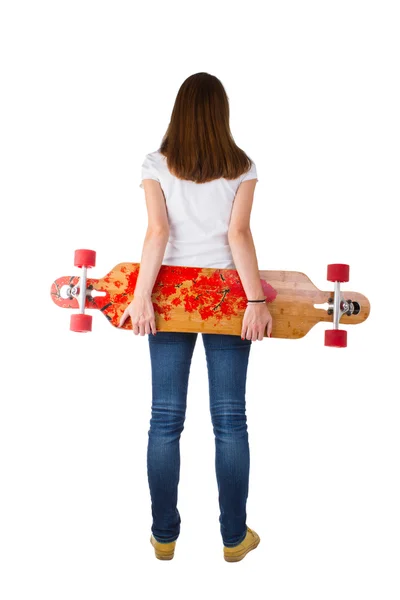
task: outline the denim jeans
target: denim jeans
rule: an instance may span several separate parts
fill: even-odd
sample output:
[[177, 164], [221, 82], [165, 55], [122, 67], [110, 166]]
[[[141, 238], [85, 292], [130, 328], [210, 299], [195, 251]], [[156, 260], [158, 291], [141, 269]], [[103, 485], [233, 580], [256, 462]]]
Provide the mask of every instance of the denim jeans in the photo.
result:
[[[246, 505], [248, 494], [250, 459], [245, 403], [246, 377], [250, 348], [253, 341], [226, 334], [202, 334], [207, 365], [209, 388], [209, 404], [215, 440], [215, 467], [219, 498], [220, 518], [220, 530], [224, 546], [235, 546], [245, 538], [247, 532], [246, 517]], [[157, 331], [156, 335], [148, 334], [152, 380], [152, 403], [147, 455], [147, 468], [151, 499], [152, 521], [151, 531], [157, 542], [166, 543], [176, 540], [179, 536], [181, 520], [177, 506], [178, 488], [180, 473], [180, 437], [183, 430], [186, 413], [188, 384], [191, 361], [198, 334], [194, 332], [175, 332]]]

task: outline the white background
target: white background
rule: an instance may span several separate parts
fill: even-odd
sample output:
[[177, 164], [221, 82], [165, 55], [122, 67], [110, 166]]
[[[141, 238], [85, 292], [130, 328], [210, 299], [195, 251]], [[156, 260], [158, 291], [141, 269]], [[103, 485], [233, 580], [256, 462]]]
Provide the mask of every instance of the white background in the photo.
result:
[[[0, 12], [1, 76], [1, 165], [2, 357], [0, 443], [0, 594], [3, 600], [35, 598], [65, 600], [213, 597], [238, 598], [258, 595], [274, 600], [398, 599], [400, 592], [398, 314], [398, 218], [394, 215], [399, 201], [399, 20], [394, 1], [217, 2], [59, 2], [4, 2]], [[139, 186], [143, 157], [160, 146], [180, 84], [190, 75], [203, 70], [220, 77], [230, 99], [231, 127], [236, 143], [252, 157], [259, 169], [251, 224], [260, 268], [304, 271], [320, 289], [333, 289], [326, 279], [327, 263], [350, 263], [350, 281], [342, 289], [363, 292], [371, 302], [370, 319], [356, 327], [348, 326], [348, 349], [324, 348], [322, 323], [300, 341], [265, 339], [252, 345], [247, 384], [247, 407], [251, 461], [247, 522], [261, 537], [260, 547], [234, 566], [223, 560], [205, 355], [200, 333], [193, 357], [185, 427], [181, 440], [181, 477], [178, 502], [182, 523], [174, 561], [157, 561], [149, 541], [152, 516], [145, 464], [151, 400], [149, 339], [112, 328], [100, 314], [93, 311], [93, 333], [80, 336], [69, 331], [70, 311], [57, 309], [50, 297], [51, 282], [62, 275], [80, 274], [72, 264], [75, 248], [96, 249], [98, 263], [89, 275], [100, 278], [121, 261], [139, 262], [147, 221], [144, 192]]]

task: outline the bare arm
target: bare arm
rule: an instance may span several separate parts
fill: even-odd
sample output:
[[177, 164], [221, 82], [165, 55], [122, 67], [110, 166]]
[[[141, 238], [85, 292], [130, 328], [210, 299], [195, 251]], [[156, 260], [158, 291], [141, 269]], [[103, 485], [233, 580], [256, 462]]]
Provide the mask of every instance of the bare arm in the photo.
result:
[[229, 242], [234, 262], [247, 297], [249, 300], [261, 300], [265, 298], [260, 279], [257, 257], [251, 230], [247, 230], [229, 234]]
[[242, 183], [239, 188], [234, 201], [228, 233], [228, 238], [234, 262], [247, 297], [249, 299], [264, 299], [264, 295], [260, 280], [258, 264], [254, 243], [250, 227], [250, 217], [253, 201], [255, 188], [257, 180], [252, 179]]
[[169, 234], [162, 230], [153, 230], [148, 227], [144, 240], [140, 264], [139, 273], [134, 293], [134, 297], [151, 297], [152, 291], [161, 266]]
[[[228, 233], [228, 237], [233, 259], [246, 295], [248, 300], [261, 300], [265, 298], [261, 283], [255, 247], [250, 227], [250, 216], [253, 202], [254, 192], [257, 180], [252, 178], [241, 183], [234, 201]], [[241, 335], [247, 339], [256, 340], [263, 340], [265, 333], [270, 337], [272, 329], [272, 317], [266, 304], [261, 303], [257, 304], [248, 304], [243, 318]]]
[[145, 192], [146, 205], [148, 214], [148, 225], [143, 246], [139, 272], [134, 294], [136, 297], [141, 296], [151, 296], [153, 288], [161, 266], [169, 236], [169, 226], [163, 192], [161, 186], [157, 181], [150, 179], [144, 179], [143, 184]]
[[169, 235], [169, 224], [163, 191], [159, 183], [151, 179], [143, 179], [148, 217], [148, 225], [144, 241], [139, 271], [134, 293], [134, 298], [123, 314], [119, 326], [122, 326], [127, 317], [131, 316], [133, 333], [142, 335], [151, 333], [156, 334], [154, 308], [151, 299], [153, 288], [160, 269]]

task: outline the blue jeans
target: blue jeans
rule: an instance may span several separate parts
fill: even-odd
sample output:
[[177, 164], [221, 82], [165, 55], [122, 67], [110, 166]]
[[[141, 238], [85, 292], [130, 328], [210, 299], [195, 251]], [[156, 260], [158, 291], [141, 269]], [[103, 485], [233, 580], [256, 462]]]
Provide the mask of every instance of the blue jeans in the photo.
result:
[[[246, 517], [246, 505], [248, 494], [250, 459], [245, 403], [245, 392], [248, 361], [252, 341], [231, 335], [202, 333], [208, 371], [210, 412], [215, 438], [215, 467], [219, 496], [220, 518], [220, 530], [224, 546], [235, 546], [245, 538], [247, 532]], [[152, 403], [147, 455], [147, 467], [153, 521], [151, 530], [156, 540], [163, 543], [173, 542], [179, 537], [181, 520], [177, 505], [178, 487], [180, 472], [180, 437], [183, 430], [186, 413], [188, 381], [192, 357], [198, 333], [194, 332], [177, 332], [157, 331], [156, 335], [148, 334], [152, 379]]]

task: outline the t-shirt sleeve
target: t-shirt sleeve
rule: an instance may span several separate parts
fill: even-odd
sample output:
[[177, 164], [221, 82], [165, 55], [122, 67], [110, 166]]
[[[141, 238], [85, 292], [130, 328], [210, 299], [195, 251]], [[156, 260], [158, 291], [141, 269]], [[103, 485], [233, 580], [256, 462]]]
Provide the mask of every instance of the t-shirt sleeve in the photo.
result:
[[[160, 182], [156, 164], [154, 158], [147, 154], [141, 168], [141, 179], [153, 179]], [[143, 183], [140, 183], [140, 187], [144, 189]]]
[[243, 175], [240, 180], [240, 183], [247, 180], [255, 179], [258, 181], [256, 166], [254, 162], [252, 160], [252, 162], [250, 170]]

